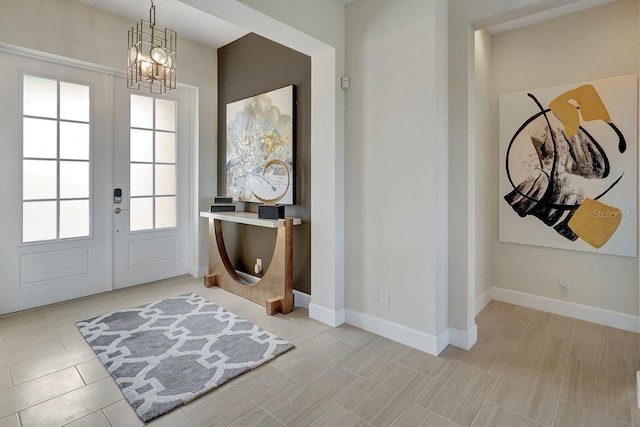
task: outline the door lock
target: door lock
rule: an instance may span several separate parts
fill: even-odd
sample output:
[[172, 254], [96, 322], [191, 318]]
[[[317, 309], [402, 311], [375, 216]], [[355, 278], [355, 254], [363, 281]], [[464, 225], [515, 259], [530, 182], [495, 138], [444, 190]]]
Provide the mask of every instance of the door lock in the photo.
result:
[[[118, 188], [117, 188], [115, 189], [114, 190], [114, 204], [120, 204], [122, 201], [122, 189]], [[119, 213], [118, 211], [117, 213]]]

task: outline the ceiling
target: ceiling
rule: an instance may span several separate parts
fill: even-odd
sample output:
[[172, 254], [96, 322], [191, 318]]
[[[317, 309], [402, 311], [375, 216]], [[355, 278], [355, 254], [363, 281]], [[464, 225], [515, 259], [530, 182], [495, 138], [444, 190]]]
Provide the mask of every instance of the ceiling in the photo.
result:
[[[156, 22], [158, 26], [171, 28], [177, 32], [179, 36], [187, 38], [217, 49], [249, 33], [249, 31], [185, 4], [177, 0], [155, 0], [156, 10]], [[91, 6], [135, 21], [142, 19], [149, 20], [150, 1], [146, 0], [76, 0]]]

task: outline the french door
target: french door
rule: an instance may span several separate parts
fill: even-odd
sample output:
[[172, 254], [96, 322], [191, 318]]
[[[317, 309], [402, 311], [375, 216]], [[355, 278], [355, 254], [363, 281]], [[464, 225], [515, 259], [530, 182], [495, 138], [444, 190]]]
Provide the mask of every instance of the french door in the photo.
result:
[[[184, 274], [188, 271], [190, 144], [191, 101], [189, 93], [177, 91], [155, 98], [127, 91], [124, 79], [106, 74], [0, 52], [0, 194], [2, 201], [0, 212], [0, 314], [12, 312]], [[121, 188], [120, 203], [114, 198], [114, 188]]]
[[16, 311], [106, 291], [112, 289], [110, 192], [112, 184], [112, 153], [111, 80], [107, 75], [8, 54], [0, 53], [0, 159], [2, 208], [0, 212], [0, 313]]
[[171, 91], [159, 97], [127, 90], [125, 79], [116, 78], [114, 88], [115, 142], [114, 189], [121, 189], [121, 202], [113, 203], [114, 287], [120, 288], [181, 275], [188, 273], [189, 246], [189, 224], [190, 126], [191, 108], [190, 93], [179, 90]]

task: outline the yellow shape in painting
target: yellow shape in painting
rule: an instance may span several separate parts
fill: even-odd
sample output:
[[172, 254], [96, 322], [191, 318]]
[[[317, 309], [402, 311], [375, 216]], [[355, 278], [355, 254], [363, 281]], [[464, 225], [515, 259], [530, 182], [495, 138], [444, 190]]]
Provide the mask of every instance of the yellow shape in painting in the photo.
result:
[[[553, 100], [549, 105], [552, 111], [562, 119], [567, 137], [572, 138], [578, 131], [580, 124], [580, 116], [578, 111], [578, 107], [584, 121], [590, 121], [600, 119], [608, 123], [612, 122], [605, 106], [595, 88], [591, 85], [583, 85], [573, 90], [567, 91]], [[577, 107], [569, 101], [573, 100], [577, 103]]]
[[606, 205], [598, 201], [587, 198], [583, 203], [575, 212], [568, 224], [572, 231], [589, 244], [597, 249], [601, 247], [608, 241], [618, 228], [622, 219], [622, 212], [620, 209]]

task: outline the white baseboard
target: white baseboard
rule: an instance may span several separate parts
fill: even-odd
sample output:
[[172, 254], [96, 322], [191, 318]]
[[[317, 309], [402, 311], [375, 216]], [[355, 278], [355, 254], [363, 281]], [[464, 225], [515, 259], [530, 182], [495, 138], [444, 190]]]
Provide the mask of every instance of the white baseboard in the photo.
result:
[[311, 303], [311, 296], [308, 294], [298, 291], [294, 289], [293, 291], [294, 295], [294, 306], [297, 307], [309, 309], [309, 307]]
[[334, 327], [340, 326], [341, 324], [345, 323], [345, 309], [344, 307], [337, 310], [332, 310], [310, 302], [309, 307], [309, 317], [320, 322], [328, 325]]
[[449, 326], [449, 344], [460, 348], [465, 350], [469, 350], [477, 341], [477, 326], [474, 324], [472, 328], [467, 331], [456, 328]]
[[636, 374], [636, 392], [637, 406], [640, 410], [640, 371], [637, 371]]
[[488, 290], [479, 297], [477, 299], [475, 303], [475, 315], [477, 316], [489, 303], [492, 299], [491, 294], [491, 289], [494, 289], [492, 288]]
[[502, 288], [492, 287], [489, 291], [481, 296], [476, 302], [476, 308], [483, 306], [484, 301], [494, 299], [498, 301], [514, 304], [538, 310], [578, 319], [606, 326], [612, 327], [637, 333], [640, 332], [640, 317], [636, 316], [590, 306], [569, 302], [554, 299]]
[[198, 278], [202, 278], [206, 275], [208, 274], [208, 266], [199, 266], [201, 267], [195, 266], [191, 266], [190, 269], [190, 273], [193, 277]]
[[347, 323], [360, 328], [427, 353], [434, 355], [438, 355], [449, 343], [449, 329], [445, 328], [436, 336], [425, 333], [396, 323], [347, 308], [346, 311], [346, 319]]

